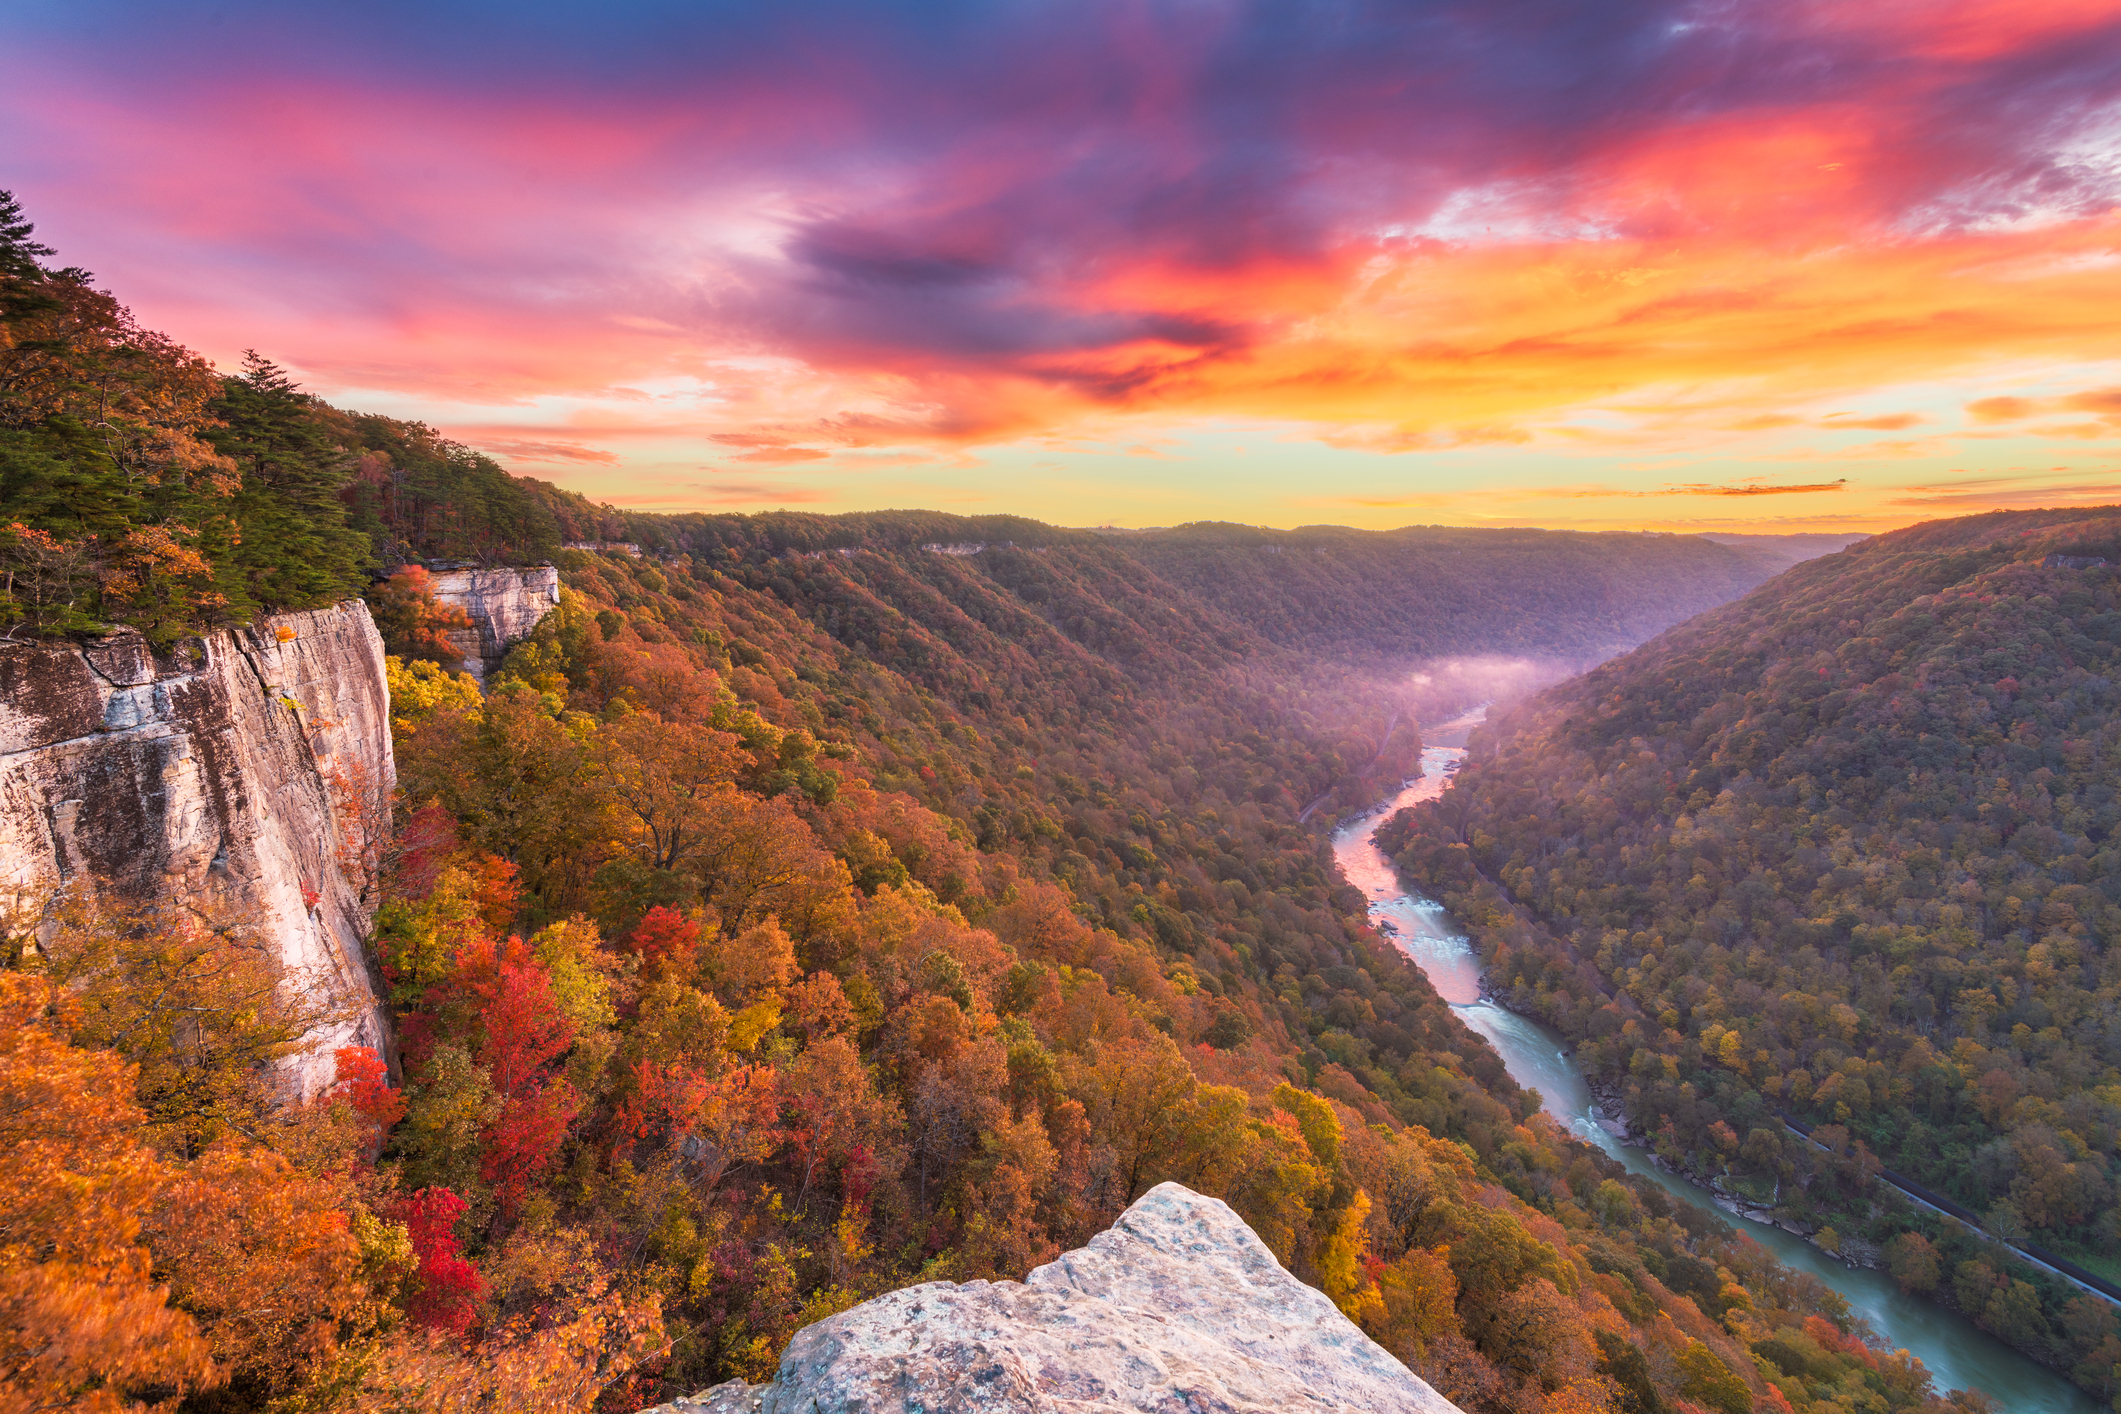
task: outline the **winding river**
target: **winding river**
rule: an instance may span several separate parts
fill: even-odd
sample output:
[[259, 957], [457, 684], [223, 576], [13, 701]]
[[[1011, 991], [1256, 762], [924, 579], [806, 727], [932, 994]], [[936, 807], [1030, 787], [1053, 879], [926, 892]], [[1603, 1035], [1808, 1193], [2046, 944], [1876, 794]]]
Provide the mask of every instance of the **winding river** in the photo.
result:
[[[1625, 1144], [1600, 1122], [1593, 1098], [1558, 1034], [1480, 998], [1478, 958], [1441, 905], [1408, 890], [1373, 836], [1396, 809], [1438, 796], [1465, 753], [1466, 737], [1484, 719], [1484, 708], [1424, 731], [1423, 776], [1378, 810], [1334, 832], [1334, 853], [1347, 880], [1367, 895], [1371, 919], [1417, 964], [1470, 1028], [1493, 1044], [1514, 1080], [1539, 1092], [1548, 1111], [1628, 1168], [1658, 1184], [1676, 1198], [1703, 1207], [1716, 1207], [1708, 1192], [1652, 1165], [1645, 1150]], [[2011, 1414], [2101, 1414], [2107, 1406], [1943, 1308], [1904, 1294], [1882, 1273], [1848, 1267], [1789, 1233], [1718, 1209], [1720, 1215], [1767, 1247], [1784, 1263], [1814, 1275], [1841, 1293], [1889, 1346], [1911, 1350], [1930, 1371], [1940, 1390], [1972, 1387], [1994, 1396]]]

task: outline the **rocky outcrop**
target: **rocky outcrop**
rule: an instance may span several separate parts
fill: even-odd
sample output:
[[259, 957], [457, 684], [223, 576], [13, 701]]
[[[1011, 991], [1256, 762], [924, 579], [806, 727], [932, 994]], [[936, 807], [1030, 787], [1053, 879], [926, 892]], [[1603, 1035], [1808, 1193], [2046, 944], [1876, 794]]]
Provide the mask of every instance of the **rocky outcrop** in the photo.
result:
[[268, 934], [291, 970], [335, 989], [355, 1013], [294, 1069], [293, 1081], [307, 1093], [330, 1081], [333, 1045], [383, 1045], [386, 1034], [365, 955], [376, 850], [388, 830], [392, 767], [382, 643], [364, 603], [354, 599], [327, 609], [267, 617], [246, 628], [219, 631], [159, 653], [129, 629], [85, 644], [0, 642], [0, 891], [34, 909], [63, 889], [140, 900], [178, 899], [228, 909]]
[[1351, 1323], [1323, 1294], [1297, 1281], [1226, 1204], [1167, 1182], [1135, 1202], [1111, 1229], [1018, 1282], [928, 1283], [883, 1295], [798, 1332], [768, 1385], [726, 1384], [655, 1411], [665, 1414], [888, 1414], [962, 1409], [997, 1414], [1181, 1414], [1449, 1414], [1457, 1409]]
[[548, 611], [559, 602], [560, 574], [552, 565], [520, 568], [462, 569], [433, 572], [431, 579], [435, 600], [462, 610], [472, 618], [474, 627], [453, 632], [450, 638], [464, 655], [464, 670], [481, 679], [500, 664], [509, 647], [527, 636]]

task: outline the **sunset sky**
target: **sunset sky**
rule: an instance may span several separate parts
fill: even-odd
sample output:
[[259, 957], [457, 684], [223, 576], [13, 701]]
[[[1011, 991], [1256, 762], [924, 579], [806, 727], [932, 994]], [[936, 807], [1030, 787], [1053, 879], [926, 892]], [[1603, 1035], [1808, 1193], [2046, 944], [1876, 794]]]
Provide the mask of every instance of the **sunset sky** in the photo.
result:
[[2121, 0], [1792, 0], [1241, 4], [1203, 0], [854, 4], [540, 3], [13, 0], [0, 18], [0, 173], [63, 263], [86, 266], [152, 324], [229, 367], [254, 346], [336, 404], [426, 420], [518, 470], [634, 508], [1007, 511], [1064, 523], [1491, 524], [1714, 530], [1872, 529], [1980, 509], [2121, 501]]

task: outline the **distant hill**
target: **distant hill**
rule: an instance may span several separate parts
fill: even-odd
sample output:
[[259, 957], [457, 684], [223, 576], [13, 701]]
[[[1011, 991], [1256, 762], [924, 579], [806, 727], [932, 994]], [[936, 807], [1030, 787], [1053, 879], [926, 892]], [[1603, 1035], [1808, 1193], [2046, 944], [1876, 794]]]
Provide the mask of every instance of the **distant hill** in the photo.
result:
[[1700, 538], [1755, 554], [1776, 573], [1807, 560], [1834, 553], [1871, 537], [1864, 533], [1764, 535], [1725, 533], [1704, 533]]
[[1283, 531], [1219, 523], [1201, 523], [1123, 537], [1116, 544], [1166, 581], [1275, 643], [1310, 653], [1408, 659], [1472, 652], [1568, 655], [1595, 660], [1743, 592], [1771, 573], [1757, 559], [1693, 536], [1421, 527], [1375, 532], [1333, 526]]

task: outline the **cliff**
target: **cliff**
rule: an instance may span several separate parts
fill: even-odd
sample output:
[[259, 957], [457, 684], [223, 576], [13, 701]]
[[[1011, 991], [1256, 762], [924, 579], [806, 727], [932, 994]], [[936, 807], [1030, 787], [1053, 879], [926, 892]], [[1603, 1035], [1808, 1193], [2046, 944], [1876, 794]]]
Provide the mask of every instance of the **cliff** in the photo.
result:
[[1110, 1230], [1029, 1275], [1025, 1282], [928, 1283], [888, 1293], [804, 1329], [794, 1337], [772, 1382], [759, 1387], [733, 1381], [650, 1414], [897, 1414], [955, 1408], [1005, 1414], [1124, 1414], [1188, 1410], [1239, 1414], [1454, 1414], [1453, 1406], [1352, 1324], [1323, 1294], [1295, 1280], [1227, 1204], [1166, 1182], [1135, 1202]]
[[464, 654], [464, 670], [481, 679], [500, 664], [509, 646], [527, 636], [547, 611], [559, 602], [560, 572], [550, 565], [520, 568], [464, 569], [434, 572], [431, 579], [435, 600], [463, 611], [473, 619], [473, 628], [452, 632], [451, 639]]
[[271, 616], [245, 628], [218, 631], [159, 654], [129, 629], [86, 643], [0, 643], [0, 891], [34, 907], [62, 888], [98, 889], [135, 899], [177, 897], [229, 908], [259, 921], [292, 971], [332, 984], [358, 1013], [299, 1065], [292, 1078], [305, 1094], [330, 1081], [334, 1045], [385, 1045], [386, 1030], [365, 958], [376, 850], [387, 835], [393, 773], [382, 644], [364, 603], [354, 599], [327, 609]]

